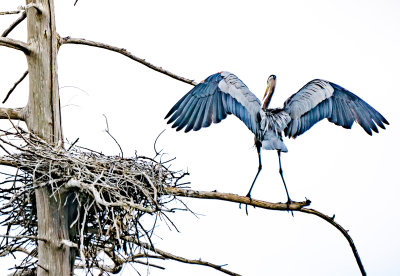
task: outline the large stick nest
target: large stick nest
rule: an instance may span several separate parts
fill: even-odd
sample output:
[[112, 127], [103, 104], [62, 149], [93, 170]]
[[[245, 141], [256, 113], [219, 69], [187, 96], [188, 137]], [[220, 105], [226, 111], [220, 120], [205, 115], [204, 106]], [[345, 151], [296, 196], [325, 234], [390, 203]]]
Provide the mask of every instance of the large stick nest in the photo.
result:
[[[0, 256], [15, 252], [25, 252], [27, 256], [19, 268], [32, 269], [35, 265], [37, 254], [36, 249], [38, 241], [37, 220], [35, 197], [35, 189], [46, 187], [59, 204], [68, 208], [71, 240], [69, 246], [77, 247], [76, 252], [80, 260], [79, 267], [91, 268], [96, 267], [115, 273], [119, 271], [124, 261], [139, 262], [140, 258], [146, 257], [142, 245], [146, 244], [153, 248], [151, 240], [157, 220], [161, 219], [173, 225], [166, 213], [176, 211], [166, 206], [175, 198], [165, 193], [163, 187], [182, 185], [178, 183], [186, 173], [171, 171], [161, 160], [160, 155], [156, 156], [157, 161], [152, 158], [137, 156], [130, 158], [123, 158], [119, 156], [107, 156], [101, 153], [74, 145], [67, 150], [59, 146], [53, 147], [38, 137], [17, 127], [10, 131], [0, 131], [0, 146], [7, 154], [0, 158], [0, 164], [17, 168], [16, 173], [7, 174], [0, 186], [0, 197], [2, 221], [1, 225], [7, 227], [6, 234], [0, 244]], [[107, 267], [100, 262], [99, 253], [105, 253], [113, 261], [113, 265]]]

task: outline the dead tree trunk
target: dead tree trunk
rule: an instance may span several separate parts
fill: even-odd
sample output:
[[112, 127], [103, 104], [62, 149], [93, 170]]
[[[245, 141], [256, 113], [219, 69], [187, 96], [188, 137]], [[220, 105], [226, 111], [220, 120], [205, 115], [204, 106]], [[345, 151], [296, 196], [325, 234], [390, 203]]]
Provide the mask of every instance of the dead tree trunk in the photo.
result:
[[[50, 143], [62, 145], [63, 137], [62, 133], [57, 71], [57, 41], [54, 12], [54, 0], [27, 0], [28, 42], [30, 46], [30, 52], [27, 57], [29, 72], [29, 97], [24, 116], [28, 129]], [[57, 198], [51, 197], [47, 187], [36, 189], [36, 202], [38, 221], [38, 236], [44, 238], [47, 242], [40, 241], [38, 250], [39, 256], [37, 275], [71, 275], [70, 247], [61, 246], [61, 240], [69, 240], [68, 231], [68, 210], [64, 204], [66, 195], [61, 195]], [[29, 8], [30, 4], [35, 6]]]

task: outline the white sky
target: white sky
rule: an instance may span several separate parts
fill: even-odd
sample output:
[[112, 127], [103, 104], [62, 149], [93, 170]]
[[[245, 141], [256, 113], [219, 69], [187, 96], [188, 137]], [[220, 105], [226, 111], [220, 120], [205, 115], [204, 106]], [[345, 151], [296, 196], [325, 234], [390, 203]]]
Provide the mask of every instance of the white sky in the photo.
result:
[[[74, 0], [56, 2], [57, 30], [61, 36], [81, 37], [125, 48], [134, 54], [179, 75], [199, 81], [216, 72], [226, 70], [233, 72], [261, 99], [269, 74], [277, 74], [277, 88], [270, 107], [278, 107], [307, 82], [315, 78], [322, 78], [336, 83], [355, 93], [383, 114], [392, 125], [371, 138], [356, 123], [350, 131], [323, 121], [295, 140], [285, 140], [290, 152], [282, 156], [283, 168], [292, 200], [302, 201], [306, 197], [312, 200], [311, 207], [329, 215], [336, 214], [336, 221], [350, 231], [368, 275], [400, 275], [400, 219], [398, 207], [400, 188], [398, 176], [400, 150], [398, 144], [400, 136], [399, 120], [400, 30], [400, 1], [201, 1], [96, 1], [80, 0], [75, 8]], [[236, 118], [231, 116], [221, 123], [194, 133], [185, 134], [172, 130], [163, 119], [171, 106], [193, 87], [151, 70], [118, 54], [83, 46], [65, 45], [60, 50], [58, 63], [65, 137], [72, 141], [79, 137], [80, 144], [110, 154], [119, 154], [118, 148], [104, 132], [105, 124], [102, 114], [107, 114], [111, 132], [123, 147], [125, 155], [153, 155], [153, 141], [164, 128], [168, 129], [161, 137], [157, 146], [176, 159], [174, 168], [189, 169], [192, 189], [221, 191], [246, 195], [257, 169], [257, 156], [250, 131]], [[218, 264], [229, 264], [226, 268], [244, 275], [359, 275], [358, 267], [345, 238], [329, 224], [316, 217], [298, 213], [293, 217], [287, 213], [249, 208], [249, 216], [234, 203], [184, 199], [192, 210], [203, 215], [198, 219], [187, 213], [177, 213], [171, 217], [179, 228], [180, 234], [161, 225], [155, 243], [160, 249], [191, 258], [198, 258]], [[287, 200], [279, 174], [276, 153], [263, 151], [263, 168], [252, 194], [254, 198], [275, 202]], [[0, 51], [0, 99], [4, 97], [8, 90], [27, 68], [23, 54], [3, 47]], [[172, 262], [157, 262], [166, 267], [165, 271], [150, 269], [150, 275], [224, 275], [212, 269]], [[27, 100], [28, 81], [24, 81], [12, 95], [6, 106], [13, 107], [23, 106]], [[0, 10], [14, 10], [25, 1], [1, 0]], [[25, 24], [22, 24], [9, 37], [25, 40]], [[17, 16], [0, 16], [0, 31], [6, 28]], [[0, 262], [1, 272], [10, 265], [11, 260], [2, 258]], [[126, 268], [121, 275], [134, 275], [132, 269]], [[138, 269], [145, 275], [147, 269], [138, 265]]]

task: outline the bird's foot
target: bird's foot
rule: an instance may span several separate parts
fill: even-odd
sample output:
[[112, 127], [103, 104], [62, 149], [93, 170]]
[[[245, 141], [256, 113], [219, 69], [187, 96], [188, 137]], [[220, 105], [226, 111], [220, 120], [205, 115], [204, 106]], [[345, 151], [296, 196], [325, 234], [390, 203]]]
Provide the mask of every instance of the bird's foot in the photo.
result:
[[[248, 215], [248, 206], [246, 203], [245, 206], [246, 215]], [[248, 197], [250, 200], [251, 203], [251, 196], [250, 192], [245, 196]], [[239, 207], [241, 209], [242, 202], [241, 204], [240, 202]]]
[[290, 206], [293, 201], [288, 197], [288, 201], [286, 202], [287, 206], [287, 210], [289, 213], [289, 210], [294, 218], [294, 215], [293, 210], [290, 210]]

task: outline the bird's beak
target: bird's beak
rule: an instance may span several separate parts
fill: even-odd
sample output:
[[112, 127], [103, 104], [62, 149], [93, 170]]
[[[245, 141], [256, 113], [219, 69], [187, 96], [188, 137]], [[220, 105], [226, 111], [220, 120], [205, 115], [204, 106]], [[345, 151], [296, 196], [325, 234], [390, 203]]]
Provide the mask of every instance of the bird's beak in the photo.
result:
[[275, 89], [276, 81], [276, 77], [275, 75], [271, 75], [268, 79], [267, 83], [267, 87], [263, 98], [264, 103], [263, 104], [263, 109], [267, 109], [271, 100], [273, 94]]

